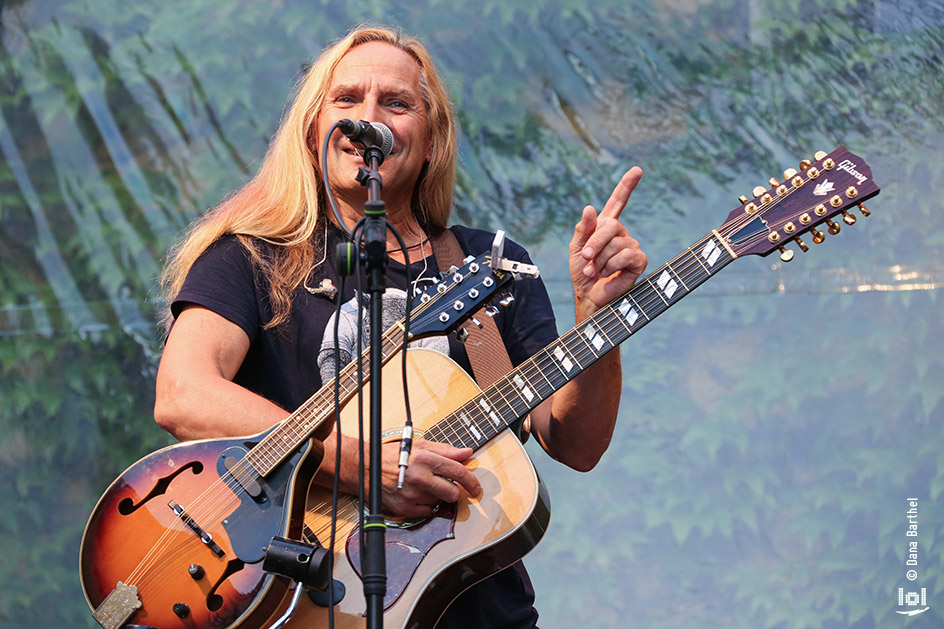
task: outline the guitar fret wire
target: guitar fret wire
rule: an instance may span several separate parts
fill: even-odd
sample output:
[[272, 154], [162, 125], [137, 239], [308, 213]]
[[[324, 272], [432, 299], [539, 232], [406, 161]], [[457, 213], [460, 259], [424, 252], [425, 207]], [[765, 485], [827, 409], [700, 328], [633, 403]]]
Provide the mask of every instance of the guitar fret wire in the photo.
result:
[[496, 391], [500, 396], [503, 403], [510, 408], [512, 412], [516, 412], [513, 406], [508, 400], [505, 396], [501, 389], [501, 386], [496, 387]]

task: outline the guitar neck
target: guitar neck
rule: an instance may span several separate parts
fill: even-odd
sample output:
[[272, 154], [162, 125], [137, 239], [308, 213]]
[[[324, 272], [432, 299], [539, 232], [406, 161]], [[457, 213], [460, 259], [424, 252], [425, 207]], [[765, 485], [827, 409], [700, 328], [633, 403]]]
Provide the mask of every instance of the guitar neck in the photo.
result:
[[671, 261], [636, 283], [634, 287], [524, 362], [520, 366], [428, 429], [423, 436], [428, 440], [450, 443], [458, 447], [480, 448], [519, 418], [525, 415], [604, 355], [672, 306], [737, 257], [716, 230], [688, 248]]
[[[332, 412], [335, 406], [335, 381], [340, 389], [340, 401], [342, 405], [353, 397], [361, 383], [357, 361], [350, 361], [339, 373], [334, 380], [326, 384], [287, 418], [280, 423], [257, 444], [246, 456], [246, 460], [256, 472], [263, 476], [267, 475], [316, 431], [322, 424], [333, 416]], [[403, 320], [386, 331], [382, 337], [382, 363], [389, 361], [403, 345]], [[362, 373], [369, 373], [371, 364], [369, 349], [362, 351]]]

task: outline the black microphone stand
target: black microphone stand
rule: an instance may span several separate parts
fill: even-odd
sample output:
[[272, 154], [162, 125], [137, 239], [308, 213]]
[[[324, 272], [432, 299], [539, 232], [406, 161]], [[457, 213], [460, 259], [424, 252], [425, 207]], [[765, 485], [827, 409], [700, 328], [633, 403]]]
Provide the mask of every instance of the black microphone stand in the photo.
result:
[[383, 627], [384, 600], [386, 591], [385, 534], [386, 525], [382, 512], [381, 447], [382, 443], [381, 398], [382, 332], [382, 298], [385, 282], [385, 271], [388, 260], [386, 248], [387, 223], [385, 205], [380, 196], [382, 181], [378, 170], [384, 156], [378, 147], [364, 148], [364, 160], [367, 167], [359, 170], [357, 180], [367, 188], [368, 199], [365, 205], [365, 223], [362, 237], [366, 252], [366, 266], [368, 278], [370, 335], [370, 397], [368, 514], [364, 527], [363, 583], [366, 606], [368, 629]]

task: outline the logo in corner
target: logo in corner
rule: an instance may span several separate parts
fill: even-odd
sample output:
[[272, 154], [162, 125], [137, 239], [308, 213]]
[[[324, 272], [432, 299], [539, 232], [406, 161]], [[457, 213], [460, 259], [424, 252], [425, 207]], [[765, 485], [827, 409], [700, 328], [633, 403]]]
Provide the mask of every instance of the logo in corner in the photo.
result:
[[813, 194], [819, 196], [824, 196], [828, 194], [834, 190], [834, 184], [827, 179], [814, 186]]
[[926, 592], [926, 588], [921, 588], [919, 592], [909, 592], [905, 593], [903, 588], [898, 587], [898, 595], [899, 607], [904, 606], [924, 606], [924, 609], [915, 609], [904, 611], [895, 610], [897, 614], [908, 616], [915, 616], [928, 611]]

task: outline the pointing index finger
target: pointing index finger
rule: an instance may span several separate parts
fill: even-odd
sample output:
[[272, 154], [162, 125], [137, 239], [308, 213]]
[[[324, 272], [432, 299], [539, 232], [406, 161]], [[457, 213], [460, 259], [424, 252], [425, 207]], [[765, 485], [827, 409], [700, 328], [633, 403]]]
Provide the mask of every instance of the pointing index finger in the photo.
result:
[[636, 165], [624, 174], [606, 203], [601, 213], [601, 217], [607, 217], [617, 219], [620, 215], [625, 207], [633, 191], [639, 182], [643, 174], [643, 170]]

